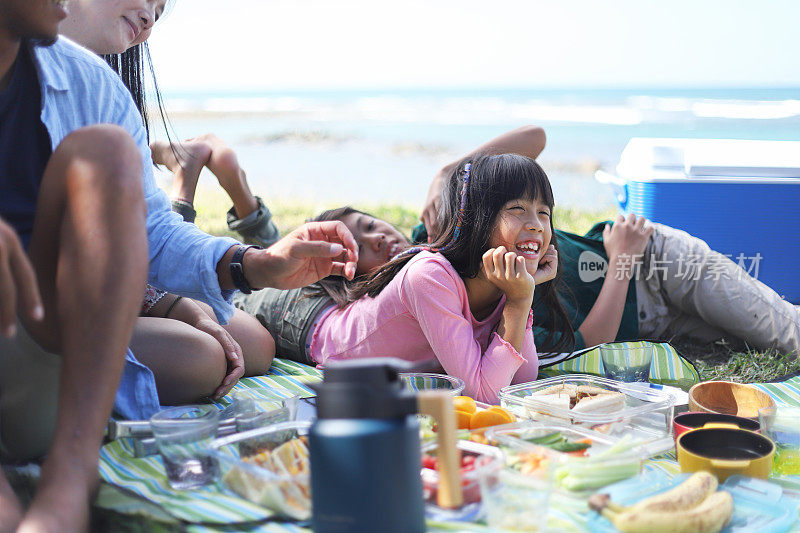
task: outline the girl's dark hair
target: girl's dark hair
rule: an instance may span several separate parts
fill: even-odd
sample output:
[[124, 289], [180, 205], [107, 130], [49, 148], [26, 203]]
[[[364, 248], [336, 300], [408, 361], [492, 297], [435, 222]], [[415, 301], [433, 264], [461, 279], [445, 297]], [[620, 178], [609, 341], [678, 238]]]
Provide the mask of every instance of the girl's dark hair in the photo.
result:
[[[505, 204], [512, 200], [522, 198], [542, 201], [553, 211], [554, 199], [547, 175], [533, 159], [515, 154], [479, 156], [473, 158], [466, 193], [466, 201], [459, 237], [450, 247], [441, 252], [463, 279], [475, 278], [480, 272], [483, 254], [490, 248], [489, 241], [498, 215]], [[566, 312], [558, 298], [557, 288], [561, 280], [562, 266], [559, 262], [556, 278], [537, 288], [536, 306], [543, 304], [548, 311], [547, 324], [538, 324], [549, 332], [539, 351], [571, 351], [574, 345], [574, 333]], [[457, 225], [464, 174], [465, 159], [449, 179], [443, 192], [439, 215], [439, 224], [444, 230], [429, 246], [437, 250], [450, 243]], [[366, 295], [374, 297], [380, 293], [411, 258], [417, 255], [413, 252], [399, 255], [381, 268], [352, 283], [347, 295], [350, 303]], [[558, 250], [558, 245], [551, 214], [550, 223], [552, 236], [551, 242]]]
[[[364, 274], [351, 281], [342, 276], [329, 276], [306, 288], [305, 294], [309, 296], [329, 296], [336, 303], [338, 307], [343, 308], [353, 300], [348, 297], [353, 285], [359, 280], [364, 278]], [[363, 214], [375, 218], [374, 216], [348, 206], [331, 209], [325, 211], [314, 217], [307, 220], [307, 222], [340, 221], [348, 215], [355, 213]]]
[[142, 118], [149, 142], [151, 122], [147, 112], [148, 99], [144, 75], [147, 67], [153, 84], [153, 92], [162, 122], [167, 132], [167, 136], [171, 141], [169, 123], [164, 108], [163, 100], [157, 83], [147, 41], [127, 49], [123, 54], [111, 54], [101, 56], [120, 76], [124, 84], [131, 94]]

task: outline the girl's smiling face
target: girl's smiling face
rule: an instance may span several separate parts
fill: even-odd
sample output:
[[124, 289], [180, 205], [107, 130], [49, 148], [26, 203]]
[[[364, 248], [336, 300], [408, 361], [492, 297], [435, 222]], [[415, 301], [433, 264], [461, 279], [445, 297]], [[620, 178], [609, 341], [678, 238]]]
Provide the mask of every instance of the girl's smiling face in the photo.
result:
[[491, 248], [503, 246], [509, 251], [525, 258], [528, 272], [532, 275], [536, 272], [538, 266], [550, 244], [552, 238], [551, 209], [547, 204], [539, 200], [516, 199], [508, 202], [502, 207], [497, 217], [489, 242]]
[[366, 273], [386, 263], [396, 255], [410, 246], [407, 238], [393, 226], [385, 221], [360, 212], [353, 212], [340, 219], [346, 225], [353, 235], [359, 247], [359, 257], [356, 271], [357, 275]]
[[70, 4], [70, 16], [62, 23], [61, 31], [67, 36], [98, 54], [119, 54], [130, 48], [147, 40], [155, 23], [164, 11], [168, 0], [73, 0]]

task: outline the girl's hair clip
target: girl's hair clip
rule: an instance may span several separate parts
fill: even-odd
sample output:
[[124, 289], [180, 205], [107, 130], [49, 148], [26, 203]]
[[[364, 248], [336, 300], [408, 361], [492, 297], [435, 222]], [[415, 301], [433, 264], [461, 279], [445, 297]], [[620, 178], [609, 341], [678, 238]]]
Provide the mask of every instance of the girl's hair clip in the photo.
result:
[[422, 251], [429, 251], [435, 253], [445, 251], [452, 247], [460, 235], [466, 203], [467, 189], [469, 181], [472, 163], [469, 162], [464, 165], [463, 172], [463, 181], [460, 205], [457, 222], [452, 238], [446, 245], [440, 248], [436, 248], [428, 246], [421, 246], [413, 247], [398, 254], [395, 258], [407, 255], [418, 253]]

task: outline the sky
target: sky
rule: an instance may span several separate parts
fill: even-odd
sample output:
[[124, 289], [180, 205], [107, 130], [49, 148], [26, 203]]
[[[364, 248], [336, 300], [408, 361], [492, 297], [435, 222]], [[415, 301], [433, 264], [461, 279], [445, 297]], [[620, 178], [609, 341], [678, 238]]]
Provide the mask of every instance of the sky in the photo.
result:
[[799, 0], [402, 0], [178, 0], [169, 15], [157, 24], [149, 43], [160, 86], [165, 91], [232, 91], [309, 89], [481, 87], [491, 88], [740, 87], [800, 86], [800, 39], [796, 36], [800, 12]]

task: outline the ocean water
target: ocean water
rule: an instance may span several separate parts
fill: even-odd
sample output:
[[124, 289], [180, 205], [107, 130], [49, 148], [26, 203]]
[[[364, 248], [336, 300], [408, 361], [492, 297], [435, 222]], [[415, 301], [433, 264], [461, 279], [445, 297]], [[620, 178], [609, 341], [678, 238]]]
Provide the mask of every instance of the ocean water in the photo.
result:
[[[254, 190], [270, 202], [286, 198], [343, 203], [394, 202], [416, 207], [422, 204], [431, 178], [439, 168], [505, 131], [526, 124], [542, 125], [548, 136], [547, 146], [539, 160], [550, 177], [558, 204], [599, 209], [613, 205], [610, 188], [593, 180], [595, 169], [613, 170], [626, 143], [633, 137], [671, 137], [800, 140], [800, 88], [783, 88], [554, 90], [499, 89], [495, 90], [380, 90], [204, 93], [200, 91], [164, 94], [175, 137], [185, 138], [211, 131], [236, 148]], [[202, 182], [212, 184], [214, 178], [204, 174]]]

